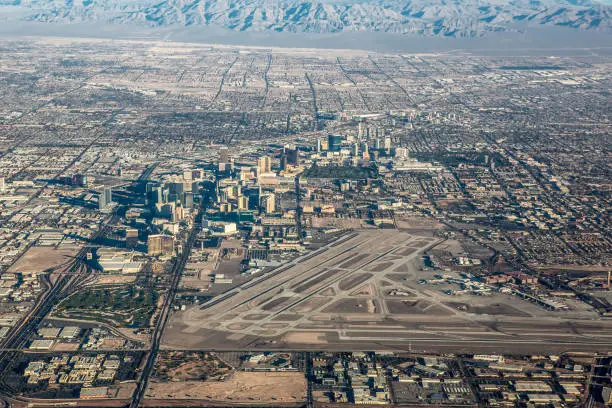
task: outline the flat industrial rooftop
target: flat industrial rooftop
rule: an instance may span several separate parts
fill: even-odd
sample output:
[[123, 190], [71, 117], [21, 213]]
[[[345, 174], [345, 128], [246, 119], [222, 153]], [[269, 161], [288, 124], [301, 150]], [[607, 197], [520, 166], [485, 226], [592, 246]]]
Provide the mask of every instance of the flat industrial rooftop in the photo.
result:
[[419, 280], [432, 279], [437, 272], [423, 268], [423, 251], [440, 243], [442, 239], [396, 230], [361, 230], [352, 233], [316, 251], [213, 299], [209, 302], [174, 314], [165, 333], [164, 347], [192, 349], [233, 349], [256, 348], [339, 350], [375, 349], [482, 351], [560, 350], [596, 350], [607, 346], [612, 336], [612, 320], [601, 320], [594, 312], [584, 309], [565, 311], [549, 311], [516, 297], [499, 293], [488, 296], [462, 295], [450, 296], [443, 293], [444, 286], [420, 285]]

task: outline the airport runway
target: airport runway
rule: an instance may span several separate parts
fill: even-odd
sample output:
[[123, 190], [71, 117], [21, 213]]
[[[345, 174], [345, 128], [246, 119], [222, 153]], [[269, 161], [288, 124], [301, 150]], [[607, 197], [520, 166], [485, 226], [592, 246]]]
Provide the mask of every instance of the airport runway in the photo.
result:
[[[498, 294], [504, 309], [497, 314], [467, 313], [449, 305], [449, 301], [456, 300], [427, 285], [420, 285], [416, 282], [427, 272], [420, 270], [422, 251], [442, 241], [438, 238], [417, 236], [397, 230], [363, 230], [354, 233], [317, 251], [214, 299], [207, 303], [173, 315], [163, 340], [163, 347], [207, 349], [270, 348], [335, 350], [385, 348], [453, 350], [494, 350], [512, 347], [517, 349], [542, 346], [544, 352], [549, 346], [565, 350], [604, 350], [612, 339], [612, 321], [586, 319], [583, 315], [544, 311], [521, 299]], [[481, 297], [473, 296], [476, 303]]]

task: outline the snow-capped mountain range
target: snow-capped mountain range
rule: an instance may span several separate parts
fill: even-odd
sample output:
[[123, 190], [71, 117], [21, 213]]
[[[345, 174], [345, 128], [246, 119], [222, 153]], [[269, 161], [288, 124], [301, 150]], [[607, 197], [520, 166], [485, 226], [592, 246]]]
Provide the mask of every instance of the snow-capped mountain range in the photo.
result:
[[345, 31], [372, 31], [405, 34], [415, 34], [469, 38], [483, 36], [490, 32], [509, 31], [520, 31], [531, 26], [561, 26], [584, 30], [595, 30], [608, 33], [612, 31], [612, 5], [586, 0], [351, 0], [322, 0], [314, 1], [290, 0], [0, 0], [0, 5], [15, 7], [25, 11], [22, 19], [43, 22], [94, 22], [108, 24], [136, 24], [152, 26], [175, 26], [214, 25], [237, 31], [326, 33]]

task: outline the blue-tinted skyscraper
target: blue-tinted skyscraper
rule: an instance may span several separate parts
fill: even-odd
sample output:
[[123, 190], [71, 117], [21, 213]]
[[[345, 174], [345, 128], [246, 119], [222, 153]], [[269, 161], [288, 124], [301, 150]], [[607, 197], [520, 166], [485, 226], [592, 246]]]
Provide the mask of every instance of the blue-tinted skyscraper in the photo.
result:
[[338, 152], [341, 150], [342, 136], [336, 135], [328, 135], [328, 151], [334, 152]]

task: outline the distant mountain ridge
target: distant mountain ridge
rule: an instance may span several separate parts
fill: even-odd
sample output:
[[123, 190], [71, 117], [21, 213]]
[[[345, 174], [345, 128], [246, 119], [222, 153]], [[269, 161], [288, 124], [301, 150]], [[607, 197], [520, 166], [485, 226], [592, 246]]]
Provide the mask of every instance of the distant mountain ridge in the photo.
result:
[[588, 0], [417, 0], [326, 0], [312, 1], [290, 0], [61, 0], [0, 0], [0, 5], [11, 5], [27, 10], [25, 20], [45, 22], [92, 22], [168, 26], [217, 25], [231, 30], [246, 31], [256, 31], [324, 33], [347, 31], [372, 31], [392, 33], [470, 38], [483, 36], [490, 32], [511, 31], [520, 31], [530, 26], [561, 26], [612, 33], [612, 6]]

